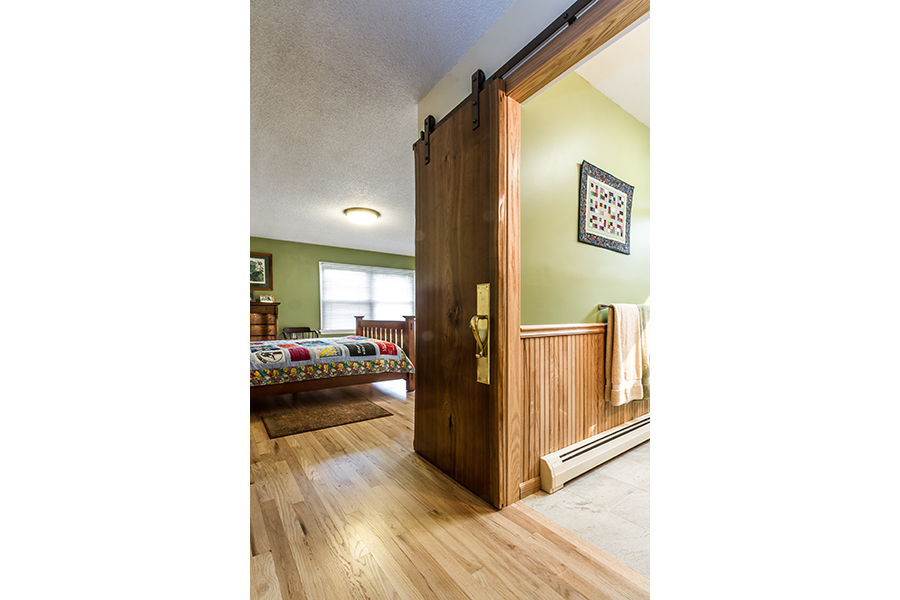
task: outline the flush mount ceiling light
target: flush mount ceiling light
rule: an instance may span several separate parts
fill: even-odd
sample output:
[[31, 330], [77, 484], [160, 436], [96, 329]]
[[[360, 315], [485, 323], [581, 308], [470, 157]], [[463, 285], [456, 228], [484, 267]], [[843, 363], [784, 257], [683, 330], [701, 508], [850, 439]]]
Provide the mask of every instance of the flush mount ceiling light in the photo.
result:
[[344, 209], [344, 214], [351, 220], [357, 223], [366, 224], [373, 222], [380, 217], [380, 213], [372, 209], [357, 207]]

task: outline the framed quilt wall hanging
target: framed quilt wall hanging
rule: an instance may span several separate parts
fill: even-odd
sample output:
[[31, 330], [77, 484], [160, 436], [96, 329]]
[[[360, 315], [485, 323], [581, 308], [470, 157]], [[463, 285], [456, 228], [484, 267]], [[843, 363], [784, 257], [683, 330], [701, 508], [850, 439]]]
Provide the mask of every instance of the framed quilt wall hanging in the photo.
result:
[[626, 183], [606, 172], [584, 161], [581, 170], [578, 241], [625, 254], [630, 254], [630, 223], [634, 186]]

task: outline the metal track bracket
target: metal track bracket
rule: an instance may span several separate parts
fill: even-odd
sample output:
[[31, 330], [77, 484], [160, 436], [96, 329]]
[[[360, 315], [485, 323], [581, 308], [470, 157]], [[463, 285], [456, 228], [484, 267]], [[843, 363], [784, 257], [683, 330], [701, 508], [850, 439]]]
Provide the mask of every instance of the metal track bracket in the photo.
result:
[[423, 134], [424, 144], [424, 163], [429, 165], [430, 159], [430, 134], [434, 131], [435, 125], [435, 118], [430, 114], [424, 121], [424, 130]]
[[472, 130], [479, 128], [479, 93], [483, 88], [485, 80], [485, 74], [480, 68], [472, 76], [472, 94], [471, 98], [472, 108], [472, 119], [473, 121]]

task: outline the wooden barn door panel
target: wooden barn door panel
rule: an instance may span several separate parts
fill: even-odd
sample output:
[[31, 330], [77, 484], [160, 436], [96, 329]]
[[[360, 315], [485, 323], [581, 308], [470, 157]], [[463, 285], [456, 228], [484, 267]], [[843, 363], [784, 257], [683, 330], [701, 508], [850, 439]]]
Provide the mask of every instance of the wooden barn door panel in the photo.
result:
[[[416, 178], [416, 253], [417, 379], [414, 448], [421, 456], [494, 506], [506, 504], [502, 499], [499, 438], [498, 383], [504, 379], [498, 350], [498, 327], [505, 318], [497, 303], [506, 285], [499, 277], [498, 234], [501, 218], [498, 197], [502, 163], [498, 133], [502, 81], [479, 92], [479, 128], [472, 130], [472, 112], [466, 106], [447, 117], [429, 136], [429, 164], [425, 164], [425, 142], [415, 144]], [[477, 285], [490, 283], [491, 311], [489, 354], [491, 358], [491, 384], [478, 383], [476, 371], [476, 342], [469, 328], [469, 320], [478, 313], [476, 305]]]

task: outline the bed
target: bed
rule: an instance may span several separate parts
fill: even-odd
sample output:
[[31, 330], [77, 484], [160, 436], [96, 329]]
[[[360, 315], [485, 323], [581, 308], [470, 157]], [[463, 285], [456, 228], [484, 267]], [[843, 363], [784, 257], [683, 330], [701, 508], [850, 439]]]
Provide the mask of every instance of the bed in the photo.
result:
[[356, 335], [334, 338], [317, 338], [250, 342], [250, 398], [357, 385], [405, 378], [408, 393], [415, 390], [415, 317], [406, 317], [401, 321], [384, 321], [366, 320], [361, 316], [356, 316]]

